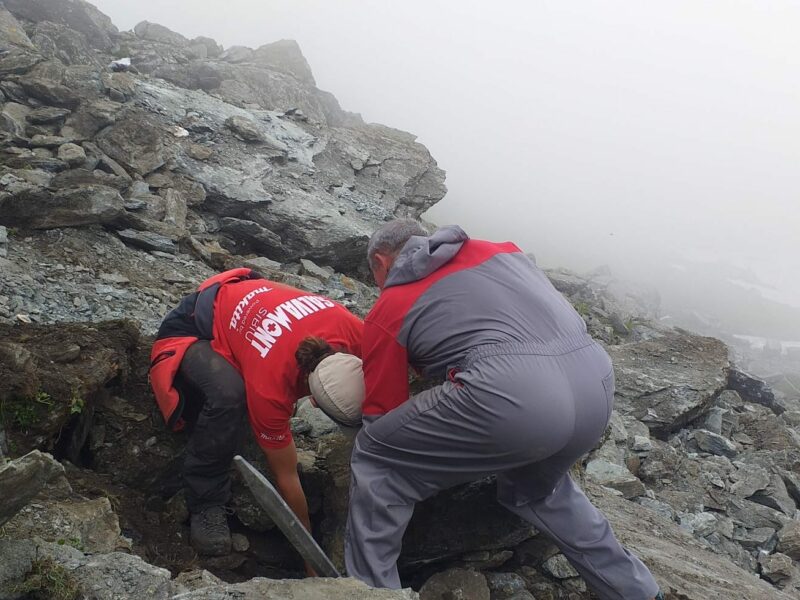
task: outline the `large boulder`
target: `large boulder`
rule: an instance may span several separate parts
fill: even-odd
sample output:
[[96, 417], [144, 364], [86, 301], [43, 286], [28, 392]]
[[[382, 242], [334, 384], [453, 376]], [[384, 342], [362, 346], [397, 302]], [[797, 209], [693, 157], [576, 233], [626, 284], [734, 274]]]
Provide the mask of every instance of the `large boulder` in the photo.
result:
[[[45, 229], [82, 226], [96, 224], [113, 224], [124, 216], [124, 200], [116, 189], [100, 185], [93, 185], [75, 188], [63, 189], [51, 194], [43, 194], [33, 202], [28, 194], [18, 194], [4, 198], [0, 193], [0, 221], [9, 225]], [[32, 187], [31, 194], [36, 189]]]
[[725, 388], [729, 369], [728, 350], [724, 343], [714, 338], [703, 337], [682, 331], [674, 331], [652, 340], [618, 346], [608, 349], [615, 367], [616, 379], [616, 408], [620, 413], [634, 417], [647, 425], [654, 434], [664, 436], [675, 431], [705, 412], [712, 404], [717, 394]]

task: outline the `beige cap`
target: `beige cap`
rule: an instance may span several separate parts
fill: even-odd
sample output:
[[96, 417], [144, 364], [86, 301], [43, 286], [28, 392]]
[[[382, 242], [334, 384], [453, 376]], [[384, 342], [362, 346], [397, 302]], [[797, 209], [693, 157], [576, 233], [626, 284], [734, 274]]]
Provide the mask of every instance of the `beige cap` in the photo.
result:
[[332, 419], [341, 425], [355, 427], [361, 425], [362, 415], [362, 406], [365, 396], [365, 390], [361, 358], [345, 353], [336, 353], [322, 360], [309, 376], [309, 387], [316, 403], [320, 409]]

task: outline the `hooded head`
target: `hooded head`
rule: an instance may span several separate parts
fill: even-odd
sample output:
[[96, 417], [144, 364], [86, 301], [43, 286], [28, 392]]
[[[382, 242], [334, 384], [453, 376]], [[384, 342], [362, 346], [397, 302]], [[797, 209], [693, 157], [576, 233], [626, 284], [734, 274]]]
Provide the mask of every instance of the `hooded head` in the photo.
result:
[[374, 277], [380, 288], [407, 283], [421, 279], [432, 273], [451, 260], [458, 252], [463, 244], [470, 237], [459, 227], [454, 225], [442, 228], [429, 236], [418, 222], [411, 220], [396, 220], [386, 224], [375, 232], [370, 240], [368, 248], [368, 261]]

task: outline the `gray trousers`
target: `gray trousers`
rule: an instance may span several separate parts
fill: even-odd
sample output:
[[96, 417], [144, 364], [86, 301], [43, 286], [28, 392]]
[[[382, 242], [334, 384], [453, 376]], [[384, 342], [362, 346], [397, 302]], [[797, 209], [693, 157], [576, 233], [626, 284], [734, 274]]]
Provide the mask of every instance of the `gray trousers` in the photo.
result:
[[350, 505], [345, 542], [345, 560], [348, 574], [376, 587], [400, 588], [401, 584], [396, 566], [403, 536], [416, 504], [441, 490], [496, 473], [500, 503], [550, 537], [600, 598], [607, 600], [649, 600], [658, 593], [658, 585], [644, 564], [621, 547], [605, 518], [567, 474], [573, 464], [595, 446], [605, 430], [613, 407], [614, 379], [610, 360], [601, 346], [585, 339], [544, 346], [536, 344], [507, 344], [478, 347], [468, 354], [455, 379], [419, 394], [387, 414], [365, 424], [355, 441], [351, 462], [352, 471]]

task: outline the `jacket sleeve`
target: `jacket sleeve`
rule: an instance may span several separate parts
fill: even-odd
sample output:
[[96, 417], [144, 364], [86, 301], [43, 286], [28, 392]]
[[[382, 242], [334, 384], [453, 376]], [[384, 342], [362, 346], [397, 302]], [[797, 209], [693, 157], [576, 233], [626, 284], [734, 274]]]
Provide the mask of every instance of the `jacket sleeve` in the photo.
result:
[[365, 400], [362, 411], [366, 415], [382, 415], [406, 401], [409, 396], [408, 361], [406, 348], [397, 341], [395, 337], [378, 324], [368, 319], [364, 324], [363, 351], [363, 366], [365, 382]]
[[259, 445], [266, 449], [279, 449], [287, 446], [293, 441], [289, 423], [292, 413], [293, 403], [282, 400], [264, 392], [260, 386], [246, 383], [247, 390], [248, 410], [252, 429]]

